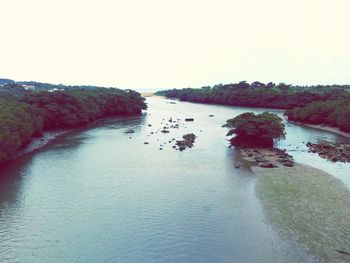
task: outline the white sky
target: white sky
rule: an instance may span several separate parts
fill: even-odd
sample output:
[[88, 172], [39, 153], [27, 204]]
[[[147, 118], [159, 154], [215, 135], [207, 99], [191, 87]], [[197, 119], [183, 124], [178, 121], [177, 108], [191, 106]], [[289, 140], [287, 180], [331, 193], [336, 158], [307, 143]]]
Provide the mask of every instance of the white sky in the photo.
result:
[[0, 77], [6, 77], [18, 80], [34, 80], [54, 83], [77, 84], [88, 84], [126, 88], [148, 88], [197, 87], [222, 83], [229, 83], [243, 80], [252, 81], [259, 80], [265, 82], [271, 81], [298, 84], [350, 84], [350, 0], [184, 0], [122, 0], [0, 0]]

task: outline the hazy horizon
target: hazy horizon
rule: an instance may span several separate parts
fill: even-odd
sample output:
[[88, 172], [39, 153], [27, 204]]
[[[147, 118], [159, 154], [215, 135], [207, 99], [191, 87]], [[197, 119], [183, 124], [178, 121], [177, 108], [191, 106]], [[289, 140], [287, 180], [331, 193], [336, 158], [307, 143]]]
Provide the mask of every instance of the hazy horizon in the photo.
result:
[[1, 43], [0, 77], [20, 80], [46, 82], [56, 84], [109, 86], [142, 90], [157, 90], [170, 88], [201, 87], [242, 81], [281, 82], [298, 85], [335, 84], [349, 84], [350, 54], [350, 37], [347, 33], [350, 17], [346, 14], [350, 8], [350, 2], [345, 0], [326, 1], [322, 0], [296, 1], [259, 0], [239, 1], [220, 0], [216, 1], [183, 1], [170, 2], [157, 0], [143, 1], [114, 1], [110, 0], [94, 1], [74, 1], [14, 0], [1, 4], [2, 12], [0, 19], [2, 34], [4, 39]]

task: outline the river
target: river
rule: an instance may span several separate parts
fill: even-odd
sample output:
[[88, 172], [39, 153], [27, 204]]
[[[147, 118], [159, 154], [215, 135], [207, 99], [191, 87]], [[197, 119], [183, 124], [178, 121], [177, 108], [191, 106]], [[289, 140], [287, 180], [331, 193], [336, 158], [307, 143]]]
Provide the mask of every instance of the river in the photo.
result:
[[[225, 139], [226, 129], [221, 127], [227, 119], [247, 111], [262, 112], [266, 110], [197, 104], [177, 101], [173, 103], [161, 97], [151, 97], [147, 99], [149, 110], [139, 117], [117, 118], [105, 120], [87, 129], [67, 133], [35, 152], [21, 157], [0, 171], [0, 262], [198, 262], [305, 262], [309, 260], [302, 247], [289, 240], [282, 240], [266, 220], [260, 203], [255, 192], [256, 177], [248, 168], [234, 169], [234, 163], [239, 157]], [[290, 152], [298, 162], [310, 164], [331, 173], [350, 187], [349, 164], [334, 164], [320, 158], [315, 154], [308, 153], [304, 142], [325, 139], [332, 141], [345, 141], [344, 137], [328, 132], [287, 124], [287, 138], [278, 144]], [[198, 136], [194, 148], [180, 152], [173, 149], [173, 139], [192, 132]], [[170, 129], [170, 133], [164, 134], [158, 131], [166, 125], [171, 117], [176, 121], [180, 119], [179, 129]], [[186, 117], [193, 117], [195, 122], [183, 122]], [[135, 134], [125, 134], [127, 129], [135, 129]], [[278, 110], [267, 110], [276, 113], [283, 112]]]

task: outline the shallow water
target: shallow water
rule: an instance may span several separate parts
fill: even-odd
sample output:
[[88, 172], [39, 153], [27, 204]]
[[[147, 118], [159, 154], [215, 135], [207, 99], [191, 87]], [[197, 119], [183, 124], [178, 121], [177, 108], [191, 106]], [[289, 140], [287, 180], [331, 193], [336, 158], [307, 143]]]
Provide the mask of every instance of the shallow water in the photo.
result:
[[[195, 104], [183, 102], [172, 103], [162, 98], [148, 97], [149, 110], [140, 117], [109, 119], [87, 130], [67, 134], [38, 151], [20, 158], [0, 172], [0, 262], [304, 262], [309, 258], [295, 243], [281, 240], [265, 219], [260, 203], [255, 194], [256, 177], [247, 168], [235, 169], [234, 164], [239, 157], [225, 140], [226, 129], [220, 127], [227, 119], [246, 111], [261, 112], [265, 110]], [[290, 151], [298, 161], [325, 167], [350, 186], [350, 180], [345, 176], [350, 166], [333, 164], [321, 159], [316, 155], [304, 152], [302, 141], [316, 141], [321, 138], [332, 140], [343, 140], [341, 136], [288, 124], [286, 140], [279, 143]], [[168, 141], [193, 131], [198, 137], [193, 148], [183, 152], [175, 151]], [[164, 134], [159, 132], [170, 117], [181, 120], [179, 129], [170, 129], [170, 133]], [[195, 122], [183, 122], [185, 117], [193, 117]], [[129, 127], [136, 131], [132, 134], [124, 134]], [[213, 114], [213, 119], [207, 116]]]

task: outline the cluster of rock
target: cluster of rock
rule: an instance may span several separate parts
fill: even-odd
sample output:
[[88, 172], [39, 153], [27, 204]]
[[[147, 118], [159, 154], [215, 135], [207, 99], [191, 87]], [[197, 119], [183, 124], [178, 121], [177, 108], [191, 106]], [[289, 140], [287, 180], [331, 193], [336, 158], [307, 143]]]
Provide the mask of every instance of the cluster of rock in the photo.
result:
[[322, 142], [316, 144], [309, 142], [305, 145], [309, 148], [309, 152], [316, 153], [321, 157], [325, 159], [329, 160], [333, 162], [350, 162], [350, 145], [348, 144], [334, 144], [326, 141], [322, 141]]
[[180, 140], [176, 141], [176, 146], [178, 146], [178, 149], [181, 151], [185, 150], [187, 148], [192, 148], [196, 138], [196, 135], [192, 133], [190, 133], [182, 136], [183, 140]]
[[279, 149], [277, 148], [261, 149], [257, 149], [245, 148], [246, 149], [242, 149], [242, 157], [250, 161], [255, 161], [260, 167], [267, 168], [272, 168], [277, 167], [280, 165], [288, 167], [293, 167], [294, 165], [294, 161], [293, 157], [286, 152], [286, 150]]
[[[150, 137], [157, 134], [161, 133], [166, 134], [171, 133], [171, 129], [182, 129], [180, 128], [186, 129], [187, 127], [185, 123], [186, 121], [193, 122], [195, 118], [187, 118], [183, 120], [176, 118], [171, 117], [168, 119], [163, 118], [160, 124], [160, 128], [152, 128], [155, 126], [151, 124], [147, 124], [148, 127], [152, 127], [149, 134], [146, 136]], [[173, 149], [182, 151], [188, 148], [192, 148], [196, 137], [197, 136], [192, 133], [182, 136], [182, 140], [176, 140], [176, 138], [169, 139], [159, 144], [159, 150], [163, 150], [166, 145], [171, 145]], [[124, 132], [127, 133], [133, 133], [136, 131], [129, 129]], [[148, 141], [144, 141], [144, 145], [152, 144]], [[161, 141], [158, 137], [157, 142]], [[129, 137], [130, 139], [133, 137]]]
[[[164, 125], [166, 126], [163, 126], [162, 130], [159, 131], [163, 133], [168, 133], [170, 132], [169, 129], [179, 129], [180, 125], [179, 121], [181, 120], [179, 119], [175, 120], [174, 121], [172, 117], [167, 121], [169, 122]], [[163, 123], [163, 122], [161, 123], [162, 125]], [[164, 121], [164, 119], [162, 120]]]
[[294, 165], [294, 160], [292, 156], [287, 153], [285, 149], [283, 149], [273, 148], [274, 151], [278, 157], [276, 160], [276, 161], [284, 166], [289, 167], [293, 167]]

